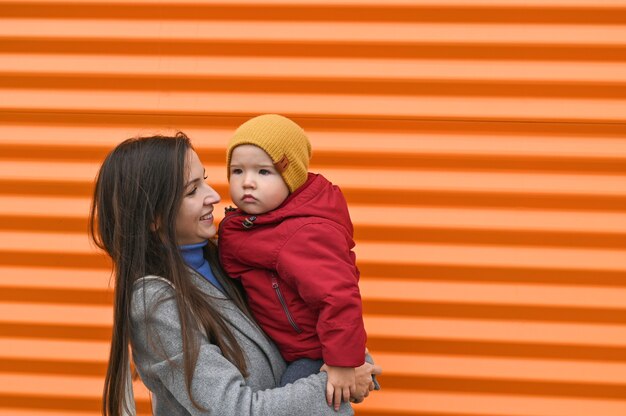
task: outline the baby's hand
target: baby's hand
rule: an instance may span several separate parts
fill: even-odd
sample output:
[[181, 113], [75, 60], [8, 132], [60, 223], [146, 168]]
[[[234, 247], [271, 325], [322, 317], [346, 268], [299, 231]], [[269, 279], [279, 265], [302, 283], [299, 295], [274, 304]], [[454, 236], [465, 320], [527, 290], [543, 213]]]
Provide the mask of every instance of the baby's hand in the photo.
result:
[[328, 372], [328, 380], [326, 388], [326, 396], [328, 405], [330, 406], [334, 403], [335, 410], [339, 409], [342, 399], [347, 403], [356, 390], [355, 377], [355, 369], [351, 367], [339, 367], [324, 365], [321, 370]]

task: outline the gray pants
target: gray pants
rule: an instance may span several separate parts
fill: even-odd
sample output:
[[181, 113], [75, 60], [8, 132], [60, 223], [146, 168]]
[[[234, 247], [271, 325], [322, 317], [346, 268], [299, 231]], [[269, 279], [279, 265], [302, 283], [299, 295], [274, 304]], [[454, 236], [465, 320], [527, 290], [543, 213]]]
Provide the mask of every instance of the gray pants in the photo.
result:
[[[308, 377], [310, 375], [319, 373], [320, 368], [324, 364], [323, 360], [314, 360], [306, 358], [300, 359], [290, 363], [281, 378], [280, 387], [282, 387], [299, 379]], [[375, 390], [380, 390], [380, 386], [374, 374], [372, 376], [372, 382], [373, 380]], [[373, 363], [372, 357], [366, 354], [365, 360], [369, 363]]]
[[302, 358], [290, 363], [282, 376], [280, 384], [281, 387], [294, 382], [299, 379], [308, 377], [310, 375], [319, 373], [321, 367], [324, 363], [323, 360], [314, 360], [306, 358]]

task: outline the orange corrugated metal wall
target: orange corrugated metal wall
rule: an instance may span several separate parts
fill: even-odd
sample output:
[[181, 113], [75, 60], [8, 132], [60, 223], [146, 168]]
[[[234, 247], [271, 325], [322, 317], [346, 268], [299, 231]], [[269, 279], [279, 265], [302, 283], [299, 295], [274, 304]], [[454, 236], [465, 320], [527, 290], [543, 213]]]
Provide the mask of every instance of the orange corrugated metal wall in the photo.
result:
[[[236, 126], [255, 113], [278, 112], [292, 117], [309, 131], [314, 149], [312, 167], [341, 186], [349, 201], [355, 228], [370, 349], [384, 368], [383, 388], [356, 409], [359, 415], [625, 416], [626, 407], [626, 1], [559, 0], [493, 1], [464, 0], [418, 1], [186, 1], [0, 1], [0, 415], [97, 415], [111, 323], [108, 262], [89, 244], [85, 230], [93, 177], [104, 155], [115, 144], [130, 136], [180, 129], [191, 135], [213, 183], [228, 203], [223, 154], [226, 141]], [[137, 388], [140, 411], [149, 412], [147, 391]]]

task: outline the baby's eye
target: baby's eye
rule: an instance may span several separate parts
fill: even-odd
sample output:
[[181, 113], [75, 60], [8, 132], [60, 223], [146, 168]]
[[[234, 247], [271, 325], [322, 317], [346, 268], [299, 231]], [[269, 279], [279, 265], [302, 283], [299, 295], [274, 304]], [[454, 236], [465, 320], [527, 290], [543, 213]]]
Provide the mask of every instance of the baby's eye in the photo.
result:
[[239, 168], [234, 168], [232, 169], [231, 170], [231, 174], [238, 174], [242, 173], [242, 170]]
[[267, 175], [271, 174], [271, 171], [267, 169], [260, 169], [259, 172], [259, 174], [263, 175]]

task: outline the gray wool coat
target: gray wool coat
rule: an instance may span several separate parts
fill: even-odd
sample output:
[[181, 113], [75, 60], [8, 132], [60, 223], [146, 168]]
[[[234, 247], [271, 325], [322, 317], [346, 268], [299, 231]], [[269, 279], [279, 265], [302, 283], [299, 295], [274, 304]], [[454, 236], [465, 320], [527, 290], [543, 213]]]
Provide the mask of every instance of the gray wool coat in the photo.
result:
[[[232, 363], [225, 359], [218, 347], [210, 343], [206, 336], [198, 330], [200, 350], [192, 384], [192, 393], [197, 402], [208, 410], [202, 411], [193, 406], [186, 390], [183, 371], [182, 344], [179, 318], [175, 299], [163, 300], [170, 297], [174, 289], [168, 281], [162, 278], [151, 276], [141, 279], [135, 283], [131, 306], [131, 331], [133, 359], [141, 379], [151, 392], [154, 415], [208, 415], [233, 416], [354, 415], [350, 404], [343, 403], [338, 413], [328, 406], [325, 399], [326, 373], [318, 373], [281, 388], [277, 387], [286, 365], [275, 345], [265, 335], [260, 328], [209, 282], [197, 274], [192, 274], [193, 281], [213, 302], [231, 328], [246, 356], [250, 376], [245, 379]], [[161, 345], [154, 347], [154, 334], [158, 335]], [[148, 338], [148, 329], [152, 330], [152, 342]], [[166, 356], [160, 351], [164, 348]]]

